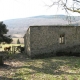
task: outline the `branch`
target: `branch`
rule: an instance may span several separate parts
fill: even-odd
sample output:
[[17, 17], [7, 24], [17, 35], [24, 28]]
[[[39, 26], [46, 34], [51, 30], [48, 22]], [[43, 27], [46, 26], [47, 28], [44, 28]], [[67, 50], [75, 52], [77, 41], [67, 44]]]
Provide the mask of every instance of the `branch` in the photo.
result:
[[[73, 6], [72, 8], [68, 8], [66, 5], [66, 3], [65, 5], [62, 1], [64, 9], [67, 11], [68, 10], [72, 12], [75, 12], [80, 13], [80, 8], [73, 9], [76, 7]], [[78, 0], [74, 0], [76, 1]]]
[[68, 11], [80, 13], [80, 8], [77, 8], [73, 5], [76, 4], [76, 7], [78, 2], [80, 5], [80, 0], [73, 0], [73, 1], [72, 5], [73, 4], [72, 8], [70, 7], [66, 7], [68, 6], [68, 2], [67, 4], [68, 0], [56, 0], [58, 1], [54, 1], [49, 7], [51, 7], [55, 5], [59, 5], [58, 6], [60, 5], [64, 8], [67, 13], [68, 13]]
[[73, 9], [69, 8], [66, 6], [65, 7], [67, 8], [64, 8], [70, 11], [80, 13], [80, 9], [76, 9], [76, 11], [73, 7]]
[[72, 0], [75, 1], [79, 3], [80, 3], [80, 1], [78, 0]]
[[56, 1], [58, 2], [54, 2], [50, 5], [48, 6], [51, 7], [54, 5], [59, 5], [59, 2], [61, 2], [61, 0]]

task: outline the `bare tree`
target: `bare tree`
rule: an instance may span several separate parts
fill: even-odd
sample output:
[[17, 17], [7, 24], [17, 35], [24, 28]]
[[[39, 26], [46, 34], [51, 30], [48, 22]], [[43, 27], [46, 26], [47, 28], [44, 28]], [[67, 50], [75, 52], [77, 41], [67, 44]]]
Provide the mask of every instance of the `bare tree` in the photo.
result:
[[55, 5], [59, 6], [57, 7], [62, 7], [62, 9], [64, 9], [67, 13], [68, 11], [80, 13], [80, 0], [54, 0], [56, 1], [53, 0], [52, 4], [48, 6], [51, 7]]

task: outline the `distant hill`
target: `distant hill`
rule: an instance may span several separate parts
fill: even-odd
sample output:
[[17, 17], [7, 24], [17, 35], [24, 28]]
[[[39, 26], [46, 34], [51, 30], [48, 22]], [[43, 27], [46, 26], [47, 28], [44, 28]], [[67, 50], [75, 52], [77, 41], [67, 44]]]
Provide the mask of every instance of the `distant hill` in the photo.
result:
[[28, 27], [34, 25], [64, 25], [69, 24], [70, 20], [71, 22], [71, 24], [74, 25], [80, 25], [80, 16], [74, 16], [68, 17], [65, 15], [39, 15], [41, 16], [36, 16], [25, 18], [14, 19], [2, 21], [7, 25], [7, 27], [9, 30], [8, 34], [13, 35], [11, 36], [16, 38], [17, 37], [23, 37], [25, 33], [26, 32]]

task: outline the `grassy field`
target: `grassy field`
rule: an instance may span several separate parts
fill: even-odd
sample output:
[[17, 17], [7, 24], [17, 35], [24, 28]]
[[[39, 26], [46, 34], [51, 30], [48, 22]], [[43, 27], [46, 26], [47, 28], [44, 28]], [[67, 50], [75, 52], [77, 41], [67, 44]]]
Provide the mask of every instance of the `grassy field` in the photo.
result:
[[24, 44], [0, 44], [0, 51], [4, 51], [4, 47], [8, 47], [11, 46], [11, 50], [12, 50], [12, 46], [21, 46], [19, 45], [24, 46]]
[[63, 57], [65, 56], [60, 57], [56, 57], [41, 59], [31, 59], [27, 58], [27, 56], [23, 54], [13, 54], [9, 59], [5, 61], [5, 65], [6, 64], [9, 66], [0, 67], [0, 78], [1, 78], [0, 80], [80, 80], [80, 57]]

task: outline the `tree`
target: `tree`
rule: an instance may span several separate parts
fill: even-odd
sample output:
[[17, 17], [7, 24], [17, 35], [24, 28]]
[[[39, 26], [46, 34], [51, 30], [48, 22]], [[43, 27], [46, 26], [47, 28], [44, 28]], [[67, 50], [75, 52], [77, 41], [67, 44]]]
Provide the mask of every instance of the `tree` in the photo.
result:
[[51, 5], [48, 5], [51, 7], [55, 5], [59, 6], [57, 7], [62, 7], [62, 9], [64, 9], [67, 13], [68, 11], [80, 13], [80, 0], [54, 0]]
[[4, 62], [3, 61], [3, 56], [0, 56], [0, 65], [2, 66]]
[[[12, 41], [10, 34], [9, 36], [6, 35], [8, 31], [8, 29], [7, 29], [5, 24], [2, 22], [0, 22], [0, 44], [2, 42], [11, 43]], [[4, 56], [0, 55], [0, 66], [2, 66], [4, 62], [3, 61], [3, 57]]]
[[12, 39], [10, 35], [6, 35], [9, 30], [7, 29], [5, 24], [2, 22], [0, 22], [0, 44], [2, 42], [11, 43], [12, 41]]
[[17, 43], [18, 44], [20, 44], [20, 40], [18, 38]]

